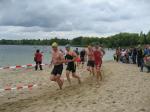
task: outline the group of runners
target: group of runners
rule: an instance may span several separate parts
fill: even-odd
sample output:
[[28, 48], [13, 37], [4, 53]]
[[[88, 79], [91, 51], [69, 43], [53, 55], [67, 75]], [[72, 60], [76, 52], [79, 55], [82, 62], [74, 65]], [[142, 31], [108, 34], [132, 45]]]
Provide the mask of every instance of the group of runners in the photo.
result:
[[[79, 58], [77, 53], [71, 49], [71, 47], [68, 43], [65, 47], [65, 53], [61, 50], [59, 48], [58, 44], [55, 42], [51, 45], [52, 49], [52, 58], [50, 63], [50, 67], [54, 66], [53, 67], [50, 79], [51, 81], [55, 81], [58, 85], [61, 90], [64, 82], [64, 79], [62, 78], [61, 77], [64, 67], [65, 64], [66, 66], [66, 76], [69, 83], [71, 85], [70, 73], [71, 75], [72, 73], [72, 77], [77, 79], [79, 84], [81, 84], [81, 79], [79, 75], [76, 72], [77, 67], [76, 66], [78, 58]], [[93, 47], [93, 45], [89, 45], [87, 49], [84, 50], [85, 52], [84, 59], [81, 59], [80, 61], [82, 60], [82, 64], [84, 64], [85, 58], [86, 56], [87, 58], [87, 70], [94, 76], [96, 76], [97, 82], [98, 84], [102, 79], [101, 71], [102, 61], [103, 55], [105, 54], [104, 50], [101, 48], [99, 44], [95, 44]]]

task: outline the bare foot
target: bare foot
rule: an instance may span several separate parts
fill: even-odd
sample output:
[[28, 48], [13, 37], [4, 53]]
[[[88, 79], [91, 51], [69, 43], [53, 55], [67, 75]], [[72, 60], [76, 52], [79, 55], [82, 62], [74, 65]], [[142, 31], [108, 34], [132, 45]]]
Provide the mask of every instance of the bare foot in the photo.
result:
[[100, 81], [102, 81], [102, 75], [100, 78]]
[[63, 82], [64, 84], [64, 79], [63, 78], [59, 79], [61, 80], [61, 85], [59, 86], [60, 88], [60, 90], [62, 90]]

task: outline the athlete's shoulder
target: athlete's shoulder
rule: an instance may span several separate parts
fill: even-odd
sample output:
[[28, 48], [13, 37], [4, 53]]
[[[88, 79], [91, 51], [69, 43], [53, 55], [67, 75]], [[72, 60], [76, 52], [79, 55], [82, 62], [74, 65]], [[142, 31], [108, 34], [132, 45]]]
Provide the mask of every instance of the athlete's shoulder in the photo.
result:
[[77, 53], [73, 51], [70, 53], [74, 56], [78, 54]]

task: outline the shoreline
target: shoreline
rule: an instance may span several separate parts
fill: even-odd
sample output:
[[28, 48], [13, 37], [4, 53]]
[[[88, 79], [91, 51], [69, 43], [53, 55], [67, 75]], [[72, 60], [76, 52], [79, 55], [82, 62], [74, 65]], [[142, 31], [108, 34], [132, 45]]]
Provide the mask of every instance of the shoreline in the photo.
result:
[[[112, 61], [108, 61], [103, 63], [103, 80], [98, 87], [94, 78], [90, 76], [88, 72], [81, 73], [82, 79], [82, 84], [78, 85], [76, 79], [71, 79], [73, 84], [69, 86], [66, 80], [64, 84], [63, 90], [58, 90], [57, 84], [49, 82], [50, 70], [45, 67], [43, 72], [37, 71], [33, 71], [32, 69], [28, 70], [19, 70], [15, 71], [9, 70], [0, 71], [0, 85], [5, 85], [6, 82], [17, 83], [21, 82], [24, 83], [35, 82], [39, 84], [41, 83], [45, 84], [31, 90], [8, 91], [2, 96], [0, 96], [0, 111], [5, 112], [31, 112], [35, 111], [39, 112], [43, 111], [44, 112], [72, 112], [76, 111], [81, 112], [98, 112], [102, 111], [109, 112], [149, 112], [150, 110], [150, 89], [149, 91], [150, 82], [149, 73], [141, 73], [137, 67], [133, 65], [124, 64], [118, 63]], [[83, 70], [78, 70], [79, 73]]]

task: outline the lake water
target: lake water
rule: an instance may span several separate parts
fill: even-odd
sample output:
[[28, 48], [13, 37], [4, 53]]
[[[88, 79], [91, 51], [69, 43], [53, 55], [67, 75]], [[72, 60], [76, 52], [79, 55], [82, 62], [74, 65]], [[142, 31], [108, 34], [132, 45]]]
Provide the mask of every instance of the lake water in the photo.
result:
[[[50, 46], [28, 46], [12, 45], [0, 45], [0, 67], [5, 66], [19, 65], [30, 64], [34, 63], [34, 59], [33, 61], [35, 51], [37, 50], [35, 49], [40, 49], [43, 53], [44, 57], [43, 58], [43, 63], [49, 63], [50, 61], [51, 53]], [[104, 57], [104, 61], [112, 60], [113, 58], [114, 50], [106, 50], [106, 55]], [[61, 47], [61, 49], [64, 49], [64, 47]], [[76, 48], [71, 48], [74, 49]], [[79, 49], [81, 49], [80, 47]]]

